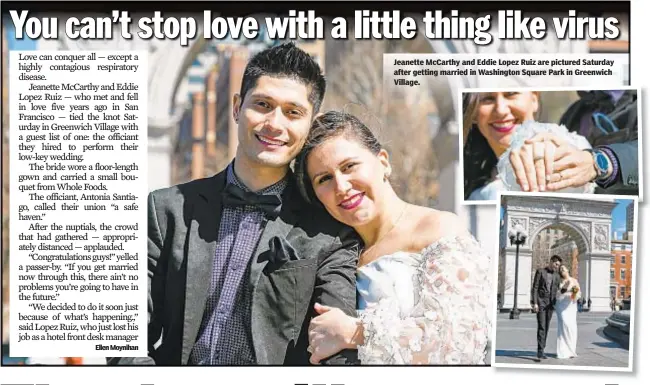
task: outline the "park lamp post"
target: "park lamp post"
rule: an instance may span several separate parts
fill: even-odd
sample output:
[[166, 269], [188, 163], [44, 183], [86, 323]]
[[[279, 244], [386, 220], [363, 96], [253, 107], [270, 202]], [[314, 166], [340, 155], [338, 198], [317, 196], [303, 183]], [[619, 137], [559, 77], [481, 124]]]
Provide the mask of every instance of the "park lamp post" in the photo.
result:
[[520, 312], [517, 305], [518, 291], [518, 281], [519, 251], [519, 247], [524, 244], [528, 235], [521, 225], [518, 225], [509, 231], [508, 235], [511, 243], [511, 245], [516, 245], [515, 268], [514, 296], [513, 307], [508, 318], [513, 319], [519, 319]]

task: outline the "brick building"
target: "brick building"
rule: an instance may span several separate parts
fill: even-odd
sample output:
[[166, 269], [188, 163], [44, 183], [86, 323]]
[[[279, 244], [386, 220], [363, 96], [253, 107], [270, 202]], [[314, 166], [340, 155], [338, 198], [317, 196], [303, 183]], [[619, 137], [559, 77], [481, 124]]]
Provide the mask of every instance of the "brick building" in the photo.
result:
[[632, 293], [632, 277], [633, 239], [621, 239], [619, 240], [612, 240], [612, 255], [610, 271], [610, 294], [618, 300], [621, 300], [630, 297]]

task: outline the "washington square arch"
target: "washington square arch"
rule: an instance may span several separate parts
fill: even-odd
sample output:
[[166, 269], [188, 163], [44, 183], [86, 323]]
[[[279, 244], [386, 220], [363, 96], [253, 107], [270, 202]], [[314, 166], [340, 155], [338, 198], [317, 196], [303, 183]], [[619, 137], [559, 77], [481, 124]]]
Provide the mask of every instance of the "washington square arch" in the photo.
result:
[[588, 200], [584, 199], [552, 197], [532, 197], [515, 195], [502, 197], [502, 219], [500, 235], [498, 282], [498, 296], [501, 300], [501, 311], [512, 309], [514, 303], [515, 287], [516, 246], [511, 244], [507, 234], [515, 228], [522, 229], [528, 234], [526, 241], [519, 249], [517, 307], [522, 310], [530, 310], [531, 284], [535, 269], [547, 265], [551, 255], [556, 254], [561, 256], [571, 275], [578, 279], [585, 299], [591, 299], [591, 311], [610, 311], [610, 271], [611, 251], [610, 240], [612, 217], [612, 211], [617, 203], [612, 199], [606, 199], [596, 196]]

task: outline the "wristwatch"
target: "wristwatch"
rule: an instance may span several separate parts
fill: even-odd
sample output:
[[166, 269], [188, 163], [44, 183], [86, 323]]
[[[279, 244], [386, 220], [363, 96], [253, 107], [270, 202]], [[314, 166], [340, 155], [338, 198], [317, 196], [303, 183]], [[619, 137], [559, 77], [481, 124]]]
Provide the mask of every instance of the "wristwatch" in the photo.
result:
[[597, 149], [595, 150], [587, 150], [591, 152], [594, 159], [594, 167], [597, 173], [596, 180], [603, 180], [607, 178], [608, 170], [611, 164], [609, 157], [601, 150]]

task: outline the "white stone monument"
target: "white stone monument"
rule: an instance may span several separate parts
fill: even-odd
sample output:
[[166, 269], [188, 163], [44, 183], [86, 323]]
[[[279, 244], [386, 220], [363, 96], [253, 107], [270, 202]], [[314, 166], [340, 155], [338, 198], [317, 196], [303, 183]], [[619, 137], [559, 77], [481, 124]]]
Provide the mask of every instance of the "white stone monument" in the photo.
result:
[[503, 206], [504, 211], [499, 262], [499, 271], [503, 278], [498, 290], [503, 302], [502, 309], [511, 309], [514, 302], [514, 292], [516, 249], [504, 235], [519, 225], [530, 235], [519, 249], [517, 304], [519, 309], [530, 309], [532, 274], [532, 245], [539, 232], [550, 227], [559, 228], [573, 240], [577, 246], [579, 254], [578, 278], [585, 299], [592, 299], [591, 311], [610, 311], [609, 285], [610, 281], [610, 263], [611, 259], [610, 240], [612, 217], [612, 211], [617, 203], [612, 199], [603, 199], [595, 195], [590, 199], [543, 197], [506, 196]]

